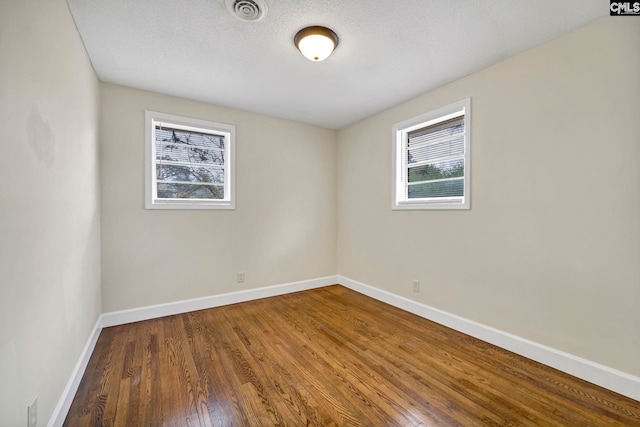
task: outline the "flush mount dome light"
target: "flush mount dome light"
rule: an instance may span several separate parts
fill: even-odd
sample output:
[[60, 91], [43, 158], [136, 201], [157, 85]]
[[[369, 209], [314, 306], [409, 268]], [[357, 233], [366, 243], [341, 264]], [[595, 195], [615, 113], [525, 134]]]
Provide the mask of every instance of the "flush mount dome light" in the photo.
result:
[[320, 26], [311, 26], [301, 30], [294, 36], [294, 42], [296, 46], [305, 57], [315, 62], [322, 61], [328, 57], [338, 45], [338, 36], [334, 31], [328, 28]]

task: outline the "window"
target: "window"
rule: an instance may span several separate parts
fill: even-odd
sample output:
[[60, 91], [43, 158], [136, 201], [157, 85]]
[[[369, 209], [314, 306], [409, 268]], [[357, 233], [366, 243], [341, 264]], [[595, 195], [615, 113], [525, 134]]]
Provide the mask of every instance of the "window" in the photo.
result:
[[146, 135], [146, 193], [145, 208], [151, 209], [235, 209], [234, 166], [234, 156], [235, 130], [234, 126], [149, 111], [145, 112]]
[[403, 122], [393, 125], [393, 194], [392, 209], [470, 209], [470, 98]]

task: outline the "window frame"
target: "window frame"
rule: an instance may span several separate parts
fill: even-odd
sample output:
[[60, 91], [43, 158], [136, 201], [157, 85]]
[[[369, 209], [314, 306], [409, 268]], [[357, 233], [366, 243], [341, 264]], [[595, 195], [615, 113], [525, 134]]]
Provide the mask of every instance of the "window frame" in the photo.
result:
[[[392, 125], [392, 197], [391, 210], [470, 210], [471, 152], [471, 97], [462, 100]], [[407, 184], [408, 174], [407, 168], [403, 161], [404, 155], [407, 149], [409, 132], [435, 125], [464, 114], [464, 174], [463, 197], [409, 199], [407, 194], [408, 188]]]
[[[235, 209], [235, 126], [226, 124], [153, 111], [145, 110], [145, 209], [225, 209], [230, 210]], [[172, 125], [195, 131], [204, 131], [215, 135], [224, 136], [225, 140], [224, 185], [224, 199], [161, 199], [157, 198], [156, 155], [155, 126], [159, 122], [165, 122], [169, 127]]]

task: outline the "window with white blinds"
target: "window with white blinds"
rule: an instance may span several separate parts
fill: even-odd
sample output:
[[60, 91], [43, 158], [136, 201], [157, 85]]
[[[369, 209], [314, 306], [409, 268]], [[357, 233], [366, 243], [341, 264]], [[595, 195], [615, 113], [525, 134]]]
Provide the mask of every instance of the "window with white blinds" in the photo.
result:
[[235, 132], [234, 126], [149, 111], [146, 111], [147, 162], [146, 179], [146, 209], [234, 209], [234, 175], [233, 171]]
[[394, 187], [392, 209], [470, 209], [470, 98], [395, 125], [393, 129], [394, 140], [393, 163]]

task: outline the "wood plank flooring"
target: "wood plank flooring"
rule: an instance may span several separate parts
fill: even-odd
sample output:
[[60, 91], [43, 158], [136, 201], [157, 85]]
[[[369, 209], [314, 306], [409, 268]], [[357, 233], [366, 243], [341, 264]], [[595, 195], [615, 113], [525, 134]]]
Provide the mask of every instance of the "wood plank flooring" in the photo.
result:
[[640, 426], [640, 403], [336, 285], [319, 289], [103, 329], [64, 426], [455, 426], [503, 425], [518, 426]]

